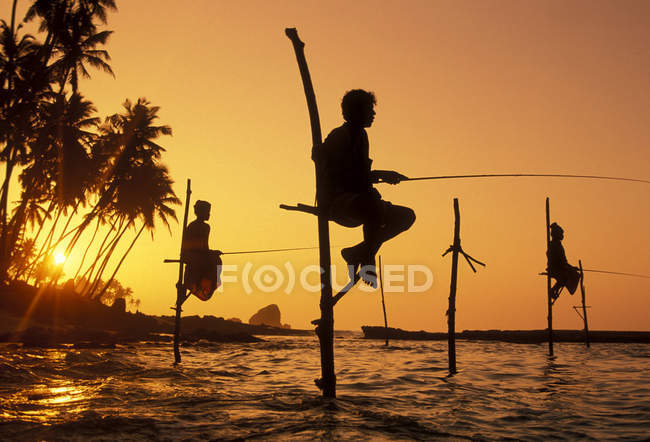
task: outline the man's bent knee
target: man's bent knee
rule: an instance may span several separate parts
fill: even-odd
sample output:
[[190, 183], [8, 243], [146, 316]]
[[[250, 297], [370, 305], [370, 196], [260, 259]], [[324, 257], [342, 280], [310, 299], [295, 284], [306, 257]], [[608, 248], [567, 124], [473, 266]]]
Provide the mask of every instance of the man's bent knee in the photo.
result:
[[414, 223], [416, 219], [416, 217], [415, 213], [412, 209], [408, 208], [406, 208], [407, 210], [406, 220], [407, 224], [406, 225], [406, 229], [410, 228]]
[[403, 231], [408, 230], [414, 223], [416, 219], [415, 212], [411, 209], [407, 207], [401, 207], [400, 214], [400, 218], [399, 216], [401, 226]]
[[401, 231], [407, 230], [412, 226], [415, 221], [416, 217], [415, 212], [411, 209], [407, 207], [401, 206], [393, 206], [394, 212], [394, 225]]

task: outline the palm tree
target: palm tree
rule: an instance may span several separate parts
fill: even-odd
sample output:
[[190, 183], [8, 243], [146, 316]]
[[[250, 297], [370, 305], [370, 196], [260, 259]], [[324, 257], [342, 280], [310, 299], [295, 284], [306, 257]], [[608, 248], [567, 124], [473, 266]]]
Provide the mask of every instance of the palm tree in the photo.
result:
[[[98, 172], [95, 168], [98, 164], [89, 156], [97, 135], [89, 130], [97, 127], [100, 119], [94, 116], [96, 110], [92, 103], [86, 100], [79, 93], [73, 93], [69, 100], [57, 95], [54, 100], [43, 105], [40, 119], [44, 122], [33, 145], [34, 154], [32, 162], [23, 172], [21, 176], [24, 185], [28, 181], [33, 192], [24, 195], [24, 202], [35, 197], [34, 192], [41, 192], [41, 198], [50, 199], [53, 203], [48, 210], [56, 209], [57, 213], [44, 242], [33, 264], [37, 262], [42, 256], [51, 252], [66, 236], [67, 229], [79, 206], [85, 204], [89, 193], [97, 187]], [[52, 244], [56, 227], [61, 215], [67, 216], [67, 221], [58, 239]]]
[[177, 220], [174, 210], [169, 206], [181, 204], [172, 189], [173, 182], [169, 176], [167, 168], [163, 165], [149, 164], [139, 168], [137, 175], [132, 176], [131, 180], [123, 184], [118, 191], [118, 206], [122, 206], [122, 212], [135, 219], [135, 215], [143, 220], [140, 229], [119, 261], [108, 281], [97, 295], [99, 298], [105, 292], [115, 277], [122, 264], [145, 228], [151, 231], [152, 239], [156, 218], [160, 219], [171, 233], [168, 217]]
[[96, 49], [97, 46], [105, 44], [113, 31], [90, 32], [83, 17], [78, 16], [82, 13], [78, 12], [71, 17], [69, 27], [59, 36], [59, 40], [55, 46], [55, 50], [62, 56], [52, 64], [52, 68], [59, 78], [60, 93], [62, 93], [69, 78], [73, 93], [77, 93], [79, 74], [85, 78], [91, 78], [86, 66], [86, 64], [115, 76], [108, 62], [110, 57], [107, 51], [102, 49]]
[[165, 124], [160, 126], [154, 124], [158, 117], [159, 107], [151, 106], [150, 102], [144, 98], [139, 98], [135, 104], [127, 99], [124, 104], [124, 113], [111, 115], [100, 128], [100, 133], [102, 137], [101, 145], [105, 146], [104, 151], [114, 153], [105, 168], [104, 187], [98, 200], [91, 212], [87, 214], [66, 249], [66, 255], [72, 249], [85, 229], [96, 216], [109, 210], [115, 203], [120, 185], [139, 173], [139, 168], [157, 163], [165, 149], [154, 141], [162, 135], [171, 135], [171, 128]]
[[82, 16], [86, 18], [89, 22], [87, 25], [91, 27], [94, 26], [93, 19], [97, 17], [102, 24], [107, 24], [107, 10], [117, 11], [115, 0], [79, 0], [79, 9], [84, 12]]
[[8, 271], [12, 278], [16, 278], [16, 272], [30, 261], [33, 259], [35, 248], [35, 243], [33, 239], [22, 239], [16, 246], [13, 252], [12, 257]]
[[28, 10], [24, 21], [29, 21], [37, 17], [41, 17], [40, 31], [47, 32], [45, 43], [41, 52], [43, 60], [48, 63], [53, 53], [61, 57], [51, 65], [59, 76], [60, 93], [62, 93], [69, 76], [74, 93], [78, 90], [78, 77], [80, 72], [84, 77], [89, 77], [86, 64], [113, 74], [112, 69], [106, 62], [111, 59], [106, 51], [95, 49], [98, 45], [105, 44], [112, 31], [97, 32], [96, 18], [104, 25], [107, 21], [107, 10], [116, 10], [115, 0], [36, 0]]
[[36, 57], [39, 48], [31, 35], [18, 36], [21, 26], [15, 27], [15, 15], [16, 1], [14, 1], [10, 26], [4, 20], [0, 20], [0, 143], [3, 147], [0, 152], [0, 160], [6, 162], [5, 176], [0, 195], [0, 279], [5, 280], [10, 252], [8, 248], [9, 233], [7, 223], [9, 186], [15, 166], [26, 162], [29, 141], [33, 134], [34, 116], [40, 95], [46, 84], [47, 73]]
[[[39, 256], [46, 254], [66, 237], [68, 226], [79, 205], [84, 205], [92, 191], [106, 188], [97, 184], [98, 168], [105, 168], [89, 154], [96, 139], [93, 129], [97, 126], [98, 119], [93, 115], [95, 108], [78, 93], [79, 76], [89, 77], [88, 67], [98, 68], [112, 74], [108, 53], [102, 49], [112, 32], [98, 30], [98, 25], [106, 23], [107, 11], [116, 9], [115, 0], [34, 0], [24, 20], [40, 18], [40, 31], [47, 31], [45, 43], [40, 46], [31, 35], [20, 36], [21, 25], [16, 27], [16, 0], [14, 0], [10, 25], [0, 20], [0, 160], [7, 161], [5, 179], [0, 190], [0, 279], [4, 279], [13, 247], [24, 234], [27, 218], [36, 216], [43, 201], [52, 201], [45, 213], [45, 219], [53, 219]], [[9, 185], [16, 165], [26, 166], [20, 177], [23, 188], [20, 202], [12, 217], [10, 226], [7, 222]], [[58, 239], [54, 236], [58, 221], [68, 219]], [[68, 97], [65, 91], [68, 83], [73, 93]], [[58, 93], [52, 93], [52, 84], [58, 85]], [[44, 227], [41, 222], [35, 240]], [[77, 229], [86, 228], [83, 223]], [[18, 268], [18, 274], [25, 270]]]

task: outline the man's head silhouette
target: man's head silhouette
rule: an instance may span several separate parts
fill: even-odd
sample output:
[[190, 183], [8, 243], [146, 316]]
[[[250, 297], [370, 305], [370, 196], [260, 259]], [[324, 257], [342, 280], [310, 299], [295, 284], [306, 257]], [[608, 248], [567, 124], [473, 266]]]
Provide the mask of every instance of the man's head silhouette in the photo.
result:
[[561, 226], [560, 226], [555, 222], [551, 224], [550, 229], [551, 236], [556, 239], [561, 240], [564, 238], [564, 232]]
[[202, 221], [207, 221], [210, 217], [210, 212], [211, 206], [209, 202], [200, 200], [197, 200], [194, 206], [194, 211], [198, 219]]
[[371, 92], [360, 89], [355, 89], [347, 92], [344, 96], [341, 103], [343, 118], [350, 123], [362, 127], [371, 127], [375, 114], [374, 107], [376, 100], [375, 95]]

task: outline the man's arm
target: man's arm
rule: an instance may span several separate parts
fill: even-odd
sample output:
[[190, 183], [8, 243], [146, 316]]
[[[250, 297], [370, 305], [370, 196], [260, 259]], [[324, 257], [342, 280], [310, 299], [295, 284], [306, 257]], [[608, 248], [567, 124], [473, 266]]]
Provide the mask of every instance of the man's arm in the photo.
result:
[[370, 172], [370, 176], [373, 183], [384, 182], [391, 184], [397, 184], [406, 179], [408, 179], [408, 177], [399, 173], [395, 171], [383, 170], [375, 170]]

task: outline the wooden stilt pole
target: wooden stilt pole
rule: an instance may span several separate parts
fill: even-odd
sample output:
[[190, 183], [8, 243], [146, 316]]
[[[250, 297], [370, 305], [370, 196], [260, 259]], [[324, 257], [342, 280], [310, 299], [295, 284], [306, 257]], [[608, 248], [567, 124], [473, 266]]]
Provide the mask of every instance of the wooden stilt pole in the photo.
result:
[[[318, 204], [317, 208], [318, 220], [319, 253], [321, 272], [321, 297], [320, 301], [321, 317], [316, 328], [316, 332], [320, 342], [322, 377], [315, 382], [321, 390], [324, 397], [336, 398], [336, 381], [334, 367], [334, 354], [333, 335], [334, 327], [332, 290], [331, 283], [331, 263], [329, 229], [327, 214]], [[312, 158], [315, 162], [317, 195], [321, 186], [322, 176], [318, 150], [322, 142], [322, 135], [314, 90], [304, 52], [304, 43], [300, 40], [296, 28], [286, 28], [285, 33], [292, 42], [296, 56], [306, 97], [310, 120], [312, 135]]]
[[460, 240], [460, 216], [458, 199], [454, 198], [453, 202], [455, 219], [454, 224], [454, 236], [452, 254], [452, 260], [451, 277], [449, 301], [449, 305], [447, 313], [448, 319], [448, 351], [449, 373], [454, 375], [457, 371], [456, 364], [455, 329], [455, 307], [457, 284], [458, 256], [461, 249]]
[[477, 273], [473, 263], [486, 267], [486, 264], [472, 257], [462, 249], [460, 237], [460, 213], [458, 199], [454, 197], [454, 236], [453, 243], [442, 255], [443, 257], [452, 251], [452, 262], [449, 304], [447, 312], [448, 322], [448, 353], [449, 369], [450, 375], [457, 373], [456, 360], [455, 335], [455, 309], [457, 285], [458, 261], [459, 254], [462, 254], [473, 272]]
[[385, 346], [389, 345], [388, 331], [387, 316], [385, 302], [383, 284], [383, 268], [382, 264], [381, 255], [379, 257], [379, 277], [381, 296], [382, 306], [384, 319], [385, 329]]
[[179, 256], [179, 268], [178, 279], [176, 284], [177, 292], [177, 297], [175, 311], [175, 316], [174, 337], [173, 346], [174, 350], [175, 364], [179, 364], [181, 361], [181, 356], [179, 348], [180, 328], [182, 306], [186, 299], [186, 290], [183, 283], [184, 264], [182, 258], [182, 246], [187, 225], [188, 219], [189, 205], [191, 193], [191, 180], [187, 179], [187, 185], [183, 225], [181, 240], [181, 252]]
[[552, 316], [552, 310], [553, 302], [551, 294], [551, 278], [549, 274], [549, 268], [550, 264], [549, 260], [550, 240], [550, 212], [549, 199], [547, 196], [546, 201], [546, 230], [547, 252], [547, 296], [548, 314], [547, 319], [549, 351], [549, 355], [553, 357], [553, 339]]
[[581, 260], [579, 260], [579, 266], [581, 275], [580, 282], [581, 295], [583, 315], [585, 338], [585, 343], [588, 348], [590, 347], [589, 333], [587, 311], [585, 290], [583, 282], [584, 274]]

